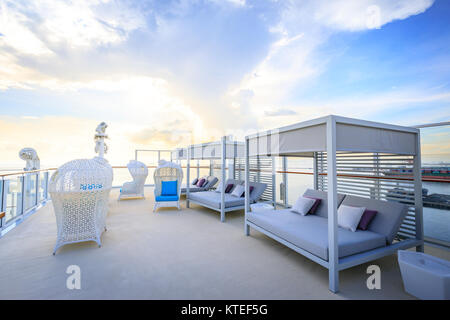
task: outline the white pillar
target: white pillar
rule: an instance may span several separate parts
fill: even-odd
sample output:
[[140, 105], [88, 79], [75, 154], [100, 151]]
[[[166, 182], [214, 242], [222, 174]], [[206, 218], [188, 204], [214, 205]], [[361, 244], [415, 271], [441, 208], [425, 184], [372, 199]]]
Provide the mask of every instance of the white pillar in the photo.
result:
[[200, 160], [197, 160], [197, 179], [201, 178], [200, 177]]
[[223, 136], [221, 142], [222, 151], [221, 154], [221, 182], [222, 186], [221, 191], [221, 205], [220, 210], [221, 208], [220, 214], [221, 212], [221, 222], [225, 222], [225, 190], [226, 170], [226, 136]]
[[318, 165], [317, 152], [314, 152], [313, 161], [313, 180], [314, 190], [318, 190]]
[[416, 136], [416, 154], [414, 157], [414, 164], [413, 168], [414, 178], [414, 184], [415, 206], [415, 217], [416, 235], [416, 239], [422, 241], [422, 244], [416, 247], [416, 251], [420, 252], [424, 252], [424, 247], [423, 242], [424, 238], [423, 215], [423, 208], [422, 185], [421, 162], [421, 153], [420, 132]]
[[249, 167], [250, 169], [249, 160], [249, 141], [247, 137], [246, 136], [245, 145], [245, 235], [248, 236], [250, 235], [250, 228], [248, 224], [247, 223], [247, 215], [249, 211], [250, 213], [250, 208], [249, 187]]
[[190, 191], [189, 187], [190, 185], [190, 166], [191, 148], [192, 147], [188, 146], [187, 151], [187, 162], [186, 171], [187, 169], [186, 176], [186, 206], [188, 209], [190, 205], [189, 200]]
[[282, 167], [283, 175], [282, 173], [283, 181], [283, 185], [284, 191], [283, 189], [284, 196], [284, 200], [283, 198], [284, 203], [284, 207], [287, 208], [288, 206], [288, 179], [287, 172], [288, 164], [287, 162], [288, 160], [286, 156], [283, 156], [282, 158], [283, 164], [282, 162]]
[[276, 182], [276, 172], [275, 161], [275, 157], [273, 156], [271, 157], [272, 163], [272, 204], [276, 209], [276, 191], [277, 187]]
[[336, 163], [336, 121], [334, 117], [330, 116], [327, 121], [327, 168], [328, 190], [328, 239], [329, 257], [328, 261], [329, 275], [329, 290], [335, 293], [339, 291], [339, 274], [338, 265], [339, 261], [338, 244], [337, 212], [337, 179], [336, 172], [337, 174]]

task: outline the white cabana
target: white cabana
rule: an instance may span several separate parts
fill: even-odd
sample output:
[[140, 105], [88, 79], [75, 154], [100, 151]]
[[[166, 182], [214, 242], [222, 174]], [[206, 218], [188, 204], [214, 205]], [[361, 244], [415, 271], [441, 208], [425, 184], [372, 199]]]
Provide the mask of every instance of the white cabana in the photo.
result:
[[[205, 206], [213, 210], [221, 212], [221, 221], [225, 222], [225, 213], [231, 211], [242, 209], [245, 207], [241, 206], [234, 206], [229, 208], [225, 208], [225, 191], [227, 160], [240, 158], [243, 159], [245, 155], [245, 146], [243, 142], [233, 141], [228, 140], [225, 135], [220, 141], [218, 141], [207, 143], [192, 145], [187, 148], [187, 176], [186, 197], [186, 204], [188, 208], [191, 202], [196, 203], [200, 205]], [[190, 199], [189, 184], [190, 186], [190, 160], [218, 160], [219, 158], [221, 162], [221, 177], [219, 183], [221, 184], [220, 203], [220, 209], [195, 200]], [[230, 178], [235, 176], [234, 172], [230, 174]], [[233, 171], [235, 170], [235, 166], [233, 166]]]
[[142, 162], [134, 160], [130, 160], [127, 167], [134, 181], [125, 182], [120, 190], [119, 200], [126, 199], [144, 198], [144, 187], [148, 174], [148, 169], [146, 165]]
[[[299, 253], [329, 269], [329, 289], [337, 293], [339, 285], [339, 271], [357, 265], [394, 253], [400, 249], [416, 247], [418, 251], [423, 251], [422, 195], [421, 174], [420, 133], [418, 129], [386, 124], [353, 119], [332, 115], [252, 135], [246, 137], [245, 202], [245, 231], [248, 236], [251, 227], [282, 243]], [[250, 209], [249, 190], [250, 158], [262, 155], [288, 157], [310, 157], [314, 159], [314, 189], [327, 192], [328, 218], [328, 259], [322, 258], [249, 221]], [[408, 194], [400, 202], [409, 204], [408, 211], [396, 236], [395, 241], [383, 247], [340, 258], [338, 250], [338, 225], [337, 221], [338, 193], [383, 201], [392, 200], [392, 189], [399, 185], [403, 186]], [[390, 176], [390, 169], [403, 165], [413, 169], [413, 178]]]

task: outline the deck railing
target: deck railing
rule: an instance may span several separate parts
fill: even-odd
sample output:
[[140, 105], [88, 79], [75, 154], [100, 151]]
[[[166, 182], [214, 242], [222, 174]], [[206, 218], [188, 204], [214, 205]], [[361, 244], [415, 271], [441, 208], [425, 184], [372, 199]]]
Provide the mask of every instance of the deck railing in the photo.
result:
[[50, 169], [45, 169], [29, 171], [15, 172], [0, 174], [0, 235], [21, 221], [27, 216], [31, 214], [48, 201], [48, 188], [49, 172], [56, 169], [52, 168]]

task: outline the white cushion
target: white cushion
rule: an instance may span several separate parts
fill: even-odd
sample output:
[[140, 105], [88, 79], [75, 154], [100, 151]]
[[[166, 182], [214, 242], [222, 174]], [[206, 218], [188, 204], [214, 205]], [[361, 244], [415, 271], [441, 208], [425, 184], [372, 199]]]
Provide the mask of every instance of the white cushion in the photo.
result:
[[314, 204], [315, 203], [315, 199], [308, 198], [301, 196], [300, 196], [294, 205], [291, 210], [293, 212], [298, 213], [304, 216], [307, 214]]
[[215, 189], [215, 192], [221, 193], [222, 185], [222, 183], [219, 183], [218, 187]]
[[338, 226], [352, 231], [355, 232], [358, 226], [360, 221], [363, 214], [366, 209], [365, 207], [355, 207], [344, 205], [341, 204], [339, 208], [337, 213], [338, 217]]
[[244, 186], [242, 185], [237, 185], [231, 194], [233, 196], [237, 197], [241, 197], [245, 190]]

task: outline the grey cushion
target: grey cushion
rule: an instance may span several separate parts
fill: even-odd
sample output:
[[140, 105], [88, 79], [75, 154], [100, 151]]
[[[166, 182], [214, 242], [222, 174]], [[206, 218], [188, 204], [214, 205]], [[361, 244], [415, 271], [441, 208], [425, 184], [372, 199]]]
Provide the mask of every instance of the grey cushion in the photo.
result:
[[206, 185], [205, 185], [202, 187], [206, 190], [208, 190], [215, 186], [218, 181], [218, 178], [213, 176], [209, 176], [211, 177], [208, 177]]
[[[204, 204], [217, 209], [221, 209], [221, 194], [213, 191], [204, 191], [202, 192], [198, 192], [190, 195], [190, 199]], [[238, 198], [229, 194], [225, 194], [225, 208], [229, 208], [237, 206], [243, 206], [245, 201], [244, 202], [244, 198]]]
[[[190, 193], [191, 193], [203, 191], [205, 191], [205, 190], [202, 186], [201, 188], [194, 185], [192, 185], [189, 187]], [[185, 194], [187, 188], [182, 186], [181, 191], [182, 194]]]
[[253, 191], [250, 194], [250, 202], [256, 202], [261, 196], [267, 187], [267, 183], [250, 182], [249, 185], [254, 187]]
[[[327, 192], [311, 189], [307, 189], [303, 195], [304, 196], [308, 196], [316, 198], [323, 199], [322, 200], [319, 206], [316, 211], [315, 215], [327, 218], [328, 216], [328, 204], [327, 200], [328, 198], [328, 194]], [[338, 192], [337, 197], [337, 207], [341, 204], [344, 199], [345, 195], [343, 194], [339, 194]]]
[[378, 212], [369, 225], [368, 230], [374, 232], [384, 235], [386, 239], [387, 243], [391, 243], [396, 235], [407, 213], [408, 208], [405, 204], [397, 203], [399, 202], [384, 201], [366, 198], [347, 195], [342, 203], [345, 205], [359, 207], [366, 207], [366, 209], [376, 210]]
[[245, 182], [239, 180], [231, 179], [227, 179], [225, 183], [225, 188], [226, 188], [228, 184], [233, 184], [233, 188], [231, 190], [228, 194], [232, 194], [230, 193], [235, 189], [236, 185], [241, 185]]
[[[328, 260], [328, 219], [319, 216], [313, 215], [302, 216], [292, 212], [288, 209], [282, 210], [272, 210], [253, 212], [247, 213], [247, 220], [289, 242], [325, 260]], [[359, 231], [353, 232], [338, 227], [338, 245], [340, 258], [385, 246], [386, 242], [384, 236], [374, 232], [357, 230]]]

